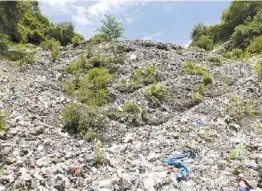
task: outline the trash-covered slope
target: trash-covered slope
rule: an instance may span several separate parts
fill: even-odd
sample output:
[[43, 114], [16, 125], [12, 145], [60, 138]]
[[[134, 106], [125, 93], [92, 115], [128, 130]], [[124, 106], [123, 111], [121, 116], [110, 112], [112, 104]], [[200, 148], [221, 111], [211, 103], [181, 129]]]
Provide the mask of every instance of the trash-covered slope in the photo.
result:
[[[8, 110], [10, 115], [7, 120], [9, 131], [7, 135], [0, 135], [0, 190], [97, 190], [101, 191], [120, 190], [188, 190], [192, 191], [197, 190], [234, 190], [237, 186], [236, 177], [241, 176], [255, 185], [258, 177], [258, 171], [246, 167], [251, 166], [261, 167], [262, 163], [261, 153], [262, 149], [261, 122], [261, 104], [262, 84], [253, 68], [256, 59], [251, 60], [249, 64], [219, 58], [222, 62], [213, 61], [219, 56], [190, 49], [185, 50], [173, 44], [155, 43], [147, 41], [125, 41], [117, 43], [117, 46], [125, 46], [127, 51], [125, 62], [117, 67], [115, 80], [109, 89], [115, 99], [100, 108], [106, 112], [117, 110], [121, 111], [126, 102], [133, 101], [148, 111], [148, 122], [135, 127], [114, 117], [105, 116], [106, 126], [96, 137], [103, 142], [105, 159], [103, 165], [94, 166], [94, 143], [85, 141], [75, 135], [64, 132], [59, 116], [60, 109], [70, 101], [61, 88], [61, 82], [71, 77], [61, 73], [61, 69], [84, 53], [85, 43], [76, 48], [71, 47], [62, 47], [62, 58], [55, 64], [50, 61], [48, 52], [40, 50], [36, 57], [37, 62], [27, 68], [25, 72], [20, 73], [17, 68], [9, 65], [1, 60], [0, 67], [0, 107]], [[128, 82], [135, 69], [147, 70], [151, 63], [158, 66], [158, 83], [164, 86], [168, 95], [166, 100], [153, 107], [143, 93], [150, 84], [132, 90], [121, 82]], [[204, 66], [212, 77], [214, 85], [204, 89], [201, 93], [201, 102], [192, 97], [192, 93], [196, 91], [196, 86], [201, 80], [201, 76], [186, 74], [183, 70], [183, 65], [189, 61]], [[163, 163], [167, 158], [176, 153], [181, 153], [185, 151], [191, 151], [195, 154], [195, 158], [183, 159], [189, 170], [189, 175], [186, 181], [177, 182], [175, 177], [179, 171], [176, 167], [171, 169]], [[231, 105], [231, 111], [236, 107], [230, 97], [237, 99], [237, 95], [241, 103], [250, 98], [249, 108], [240, 121], [234, 120], [226, 110], [227, 104]], [[229, 153], [230, 149], [238, 145], [244, 145], [250, 148], [243, 151], [248, 153], [242, 160], [234, 160]], [[256, 110], [255, 114], [248, 118], [247, 112]], [[101, 49], [101, 54], [107, 54], [103, 50], [103, 43]]]

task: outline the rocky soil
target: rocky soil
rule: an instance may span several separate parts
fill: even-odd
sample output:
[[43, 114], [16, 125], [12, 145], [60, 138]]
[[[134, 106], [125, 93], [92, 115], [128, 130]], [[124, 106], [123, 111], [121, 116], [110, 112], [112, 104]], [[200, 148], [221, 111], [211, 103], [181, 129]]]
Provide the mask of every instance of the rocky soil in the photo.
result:
[[[106, 105], [103, 109], [120, 108], [129, 100], [135, 100], [140, 106], [145, 106], [149, 113], [149, 124], [136, 127], [132, 127], [124, 123], [107, 118], [107, 127], [98, 136], [104, 146], [105, 161], [103, 165], [94, 166], [94, 143], [82, 140], [76, 135], [70, 134], [64, 131], [59, 116], [61, 108], [70, 100], [62, 90], [60, 83], [69, 77], [61, 73], [61, 68], [75, 60], [84, 52], [85, 43], [74, 49], [72, 46], [62, 47], [62, 58], [56, 63], [51, 62], [49, 58], [50, 53], [39, 48], [35, 63], [31, 65], [23, 72], [19, 72], [17, 67], [0, 60], [0, 109], [7, 109], [10, 115], [7, 119], [9, 129], [8, 134], [0, 134], [0, 191], [9, 190], [35, 190], [39, 191], [54, 190], [81, 190], [108, 191], [113, 190], [152, 191], [156, 190], [163, 191], [175, 190], [194, 191], [231, 191], [236, 189], [237, 185], [236, 178], [240, 176], [248, 180], [255, 185], [259, 175], [257, 171], [246, 166], [262, 167], [262, 136], [249, 118], [245, 118], [238, 123], [232, 122], [224, 110], [229, 101], [229, 95], [236, 94], [243, 98], [250, 98], [255, 101], [262, 97], [262, 85], [252, 67], [256, 62], [256, 58], [250, 59], [250, 64], [222, 59], [222, 66], [214, 66], [209, 60], [215, 53], [208, 54], [191, 49], [184, 50], [174, 44], [152, 43], [145, 41], [124, 41], [117, 44], [128, 47], [125, 63], [119, 66], [114, 83], [110, 89], [115, 98], [112, 103]], [[142, 88], [131, 92], [126, 92], [119, 89], [120, 81], [127, 80], [135, 67], [145, 69], [150, 63], [158, 64], [161, 78], [160, 83], [166, 86], [168, 94], [168, 100], [156, 108], [152, 108], [142, 93]], [[215, 88], [206, 90], [200, 103], [196, 103], [192, 98], [192, 92], [196, 84], [202, 79], [198, 76], [188, 75], [182, 72], [182, 65], [188, 61], [193, 61], [208, 68], [208, 73], [214, 77]], [[178, 182], [173, 179], [178, 172], [176, 168], [171, 169], [162, 162], [174, 153], [180, 153], [186, 150], [190, 150], [196, 153], [196, 159], [184, 159], [189, 169], [190, 173], [187, 181]], [[230, 148], [238, 144], [247, 145], [251, 148], [247, 156], [242, 160], [226, 160]], [[256, 121], [262, 123], [262, 115], [257, 115]], [[257, 104], [261, 112], [261, 101]], [[201, 120], [201, 125], [197, 124], [197, 120]]]

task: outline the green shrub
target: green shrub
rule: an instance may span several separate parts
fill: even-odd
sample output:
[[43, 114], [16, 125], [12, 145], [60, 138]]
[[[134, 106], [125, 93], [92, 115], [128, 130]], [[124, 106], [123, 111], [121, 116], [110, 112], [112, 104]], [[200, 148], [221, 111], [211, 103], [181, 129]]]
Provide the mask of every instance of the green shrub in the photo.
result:
[[58, 41], [56, 41], [56, 40], [52, 38], [52, 39], [47, 40], [42, 42], [40, 45], [42, 47], [49, 50], [52, 50], [55, 45], [56, 47], [56, 45]]
[[209, 62], [213, 62], [215, 64], [213, 65], [220, 66], [222, 65], [222, 63], [219, 57], [213, 56], [211, 57], [209, 57], [208, 60]]
[[85, 136], [87, 132], [93, 130], [91, 129], [95, 129], [103, 127], [103, 116], [98, 114], [97, 110], [94, 108], [83, 105], [80, 105], [72, 103], [63, 108], [61, 111], [62, 121], [65, 126], [65, 128], [75, 133], [80, 133], [80, 135]]
[[205, 86], [203, 83], [198, 83], [200, 84], [197, 84], [195, 89], [197, 89], [195, 90], [201, 93], [204, 92]]
[[97, 166], [103, 163], [104, 159], [104, 150], [101, 142], [99, 141], [95, 144], [94, 149], [94, 154], [95, 152], [94, 161], [95, 165]]
[[232, 50], [233, 57], [235, 58], [239, 58], [243, 57], [243, 50], [238, 48], [236, 48]]
[[230, 149], [229, 154], [227, 158], [227, 160], [238, 159], [243, 159], [243, 157], [245, 157], [248, 153], [248, 148], [247, 146], [238, 144], [239, 145], [237, 145], [233, 148]]
[[57, 61], [60, 57], [60, 45], [58, 41], [53, 47], [51, 51], [52, 51], [51, 54], [52, 59], [53, 61]]
[[225, 58], [229, 58], [229, 59], [233, 57], [233, 54], [230, 52], [225, 52], [224, 55]]
[[86, 132], [83, 137], [85, 139], [83, 140], [90, 141], [91, 141], [95, 139], [96, 135], [96, 133], [94, 131], [90, 130]]
[[84, 72], [89, 68], [90, 68], [88, 64], [88, 62], [85, 56], [81, 55], [83, 56], [81, 56], [76, 60], [72, 63], [71, 63], [63, 68], [63, 71], [67, 73], [74, 74], [76, 74], [80, 72]]
[[28, 54], [27, 56], [26, 54], [22, 60], [20, 60], [19, 65], [19, 71], [22, 72], [25, 68], [25, 66], [29, 64], [33, 64], [35, 61], [34, 56], [32, 54]]
[[88, 71], [86, 75], [84, 75], [83, 79], [80, 81], [79, 96], [78, 96], [80, 100], [86, 102], [88, 105], [93, 106], [100, 106], [106, 103], [110, 100], [110, 95], [108, 90], [107, 89], [108, 86], [114, 77], [114, 75], [109, 73], [107, 69], [106, 69], [102, 67], [100, 68], [94, 68]]
[[119, 22], [113, 17], [111, 15], [105, 14], [105, 19], [101, 21], [102, 25], [102, 27], [101, 28], [96, 30], [106, 41], [113, 41], [118, 39], [124, 35], [124, 27], [123, 27], [121, 22]]
[[206, 73], [206, 75], [205, 73], [202, 77], [202, 83], [206, 85], [211, 84], [213, 84], [213, 81], [212, 76]]
[[139, 106], [135, 103], [131, 102], [130, 102], [126, 104], [125, 104], [123, 108], [123, 110], [129, 113], [136, 114], [140, 112]]
[[142, 108], [141, 115], [141, 119], [146, 122], [149, 120], [148, 112], [146, 108]]
[[3, 131], [1, 130], [6, 131], [7, 131], [6, 123], [5, 119], [8, 115], [8, 113], [5, 109], [4, 111], [0, 111], [0, 131]]
[[72, 43], [74, 47], [78, 46], [81, 42], [82, 40], [83, 42], [84, 38], [82, 35], [75, 33], [72, 39]]
[[252, 99], [248, 99], [248, 100], [241, 99], [237, 96], [232, 96], [229, 101], [229, 104], [227, 104], [226, 109], [226, 111], [232, 119], [236, 121], [240, 121], [242, 118], [247, 117], [247, 116], [252, 118], [256, 115], [256, 111], [254, 103]]
[[157, 80], [157, 75], [158, 69], [157, 65], [153, 64], [151, 65], [146, 69], [144, 73], [143, 82], [147, 85], [153, 83], [155, 83]]
[[196, 40], [192, 42], [190, 46], [193, 47], [198, 47], [207, 51], [212, 50], [214, 46], [212, 38], [209, 36], [201, 35], [203, 36], [201, 36]]
[[148, 99], [152, 102], [155, 102], [159, 104], [160, 103], [166, 100], [167, 98], [167, 93], [163, 85], [156, 84], [152, 84], [151, 86], [146, 89], [145, 89], [144, 93]]
[[94, 44], [99, 44], [105, 41], [104, 35], [100, 34], [98, 34], [96, 35], [91, 38], [90, 39], [89, 41]]
[[88, 64], [93, 67], [101, 67], [101, 66], [105, 67], [108, 62], [108, 58], [106, 57], [96, 56], [94, 56], [88, 59]]
[[258, 61], [254, 67], [254, 69], [258, 74], [261, 79], [262, 77], [262, 61], [259, 62]]
[[76, 104], [70, 104], [66, 106], [61, 110], [61, 113], [62, 121], [66, 128], [72, 130], [74, 132], [78, 132], [79, 120], [80, 116], [79, 115], [79, 110], [80, 106]]
[[197, 92], [192, 92], [192, 97], [194, 101], [198, 103], [201, 102], [201, 95]]
[[66, 81], [68, 82], [63, 82], [62, 85], [64, 89], [69, 96], [72, 96], [74, 94], [75, 88], [75, 84], [71, 81]]
[[190, 61], [188, 62], [186, 62], [183, 66], [183, 71], [188, 74], [195, 75], [203, 75], [207, 73], [207, 69], [201, 66], [198, 66], [192, 63], [194, 62]]
[[246, 51], [252, 53], [258, 53], [258, 54], [262, 52], [262, 36], [258, 36], [260, 37], [255, 38], [250, 44], [247, 48]]

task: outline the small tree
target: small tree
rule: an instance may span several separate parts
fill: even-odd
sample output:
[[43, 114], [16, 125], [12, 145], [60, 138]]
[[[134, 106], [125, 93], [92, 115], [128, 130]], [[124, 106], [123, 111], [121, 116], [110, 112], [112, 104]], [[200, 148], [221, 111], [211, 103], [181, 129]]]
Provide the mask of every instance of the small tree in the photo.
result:
[[101, 28], [96, 30], [97, 32], [103, 36], [106, 41], [111, 41], [116, 40], [121, 37], [123, 37], [124, 33], [124, 27], [123, 27], [121, 22], [117, 21], [113, 16], [106, 14], [105, 15], [105, 19], [101, 21], [102, 25], [102, 27]]

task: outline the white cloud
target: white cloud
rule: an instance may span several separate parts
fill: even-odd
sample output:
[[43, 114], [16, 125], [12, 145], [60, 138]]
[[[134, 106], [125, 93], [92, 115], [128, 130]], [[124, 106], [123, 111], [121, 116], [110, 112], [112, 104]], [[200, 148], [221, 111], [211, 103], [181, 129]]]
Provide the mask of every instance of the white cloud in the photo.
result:
[[137, 18], [134, 16], [127, 14], [123, 15], [125, 16], [125, 20], [127, 24], [128, 25], [129, 25], [134, 22]]
[[169, 4], [168, 2], [167, 6], [164, 7], [164, 10], [167, 11], [171, 10], [171, 8], [175, 6], [176, 4], [177, 6], [177, 2], [176, 2]]
[[69, 7], [75, 3], [75, 2], [71, 0], [72, 1], [68, 0], [44, 0], [42, 1], [46, 3], [53, 8], [55, 8], [60, 11], [64, 13], [68, 13], [70, 12], [70, 8]]
[[158, 32], [154, 34], [152, 34], [141, 38], [144, 40], [155, 40], [159, 37], [163, 35], [163, 32]]
[[190, 40], [183, 46], [186, 48], [190, 47], [189, 46], [192, 42], [192, 40]]

